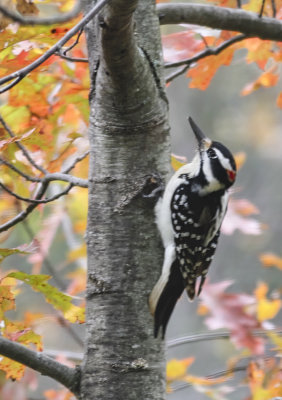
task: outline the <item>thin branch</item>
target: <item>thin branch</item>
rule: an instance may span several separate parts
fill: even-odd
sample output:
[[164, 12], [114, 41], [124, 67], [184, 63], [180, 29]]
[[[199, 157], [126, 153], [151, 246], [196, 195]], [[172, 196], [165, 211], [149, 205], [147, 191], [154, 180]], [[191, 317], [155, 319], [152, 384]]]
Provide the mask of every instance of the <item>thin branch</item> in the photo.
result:
[[[198, 342], [214, 340], [220, 340], [229, 339], [230, 337], [230, 333], [228, 332], [208, 332], [206, 333], [201, 333], [184, 337], [173, 339], [167, 342], [167, 348], [171, 348], [177, 346], [190, 343], [194, 343]], [[253, 335], [256, 336], [263, 337], [267, 337], [268, 331], [261, 330], [253, 331]], [[270, 330], [269, 332], [274, 332], [278, 334], [282, 334], [282, 330], [281, 328], [277, 328], [277, 329]]]
[[42, 18], [30, 16], [24, 16], [17, 12], [10, 10], [0, 4], [0, 9], [1, 13], [10, 19], [23, 25], [50, 25], [67, 22], [72, 19], [76, 17], [80, 12], [82, 7], [81, 0], [77, 0], [77, 1], [72, 10], [66, 13], [57, 16], [51, 17], [42, 17]]
[[44, 375], [52, 378], [61, 383], [75, 394], [78, 394], [79, 390], [80, 372], [79, 368], [71, 368], [64, 365], [41, 353], [29, 349], [21, 344], [14, 342], [0, 336], [0, 354], [11, 359], [27, 366]]
[[89, 155], [89, 150], [88, 150], [81, 155], [76, 157], [73, 161], [70, 166], [69, 165], [66, 169], [62, 170], [62, 173], [67, 174], [75, 167], [77, 163], [81, 161]]
[[68, 182], [72, 184], [73, 186], [77, 186], [85, 188], [88, 188], [88, 180], [80, 178], [70, 175], [63, 173], [51, 173], [46, 175], [45, 175], [41, 182], [45, 182], [58, 181]]
[[82, 20], [71, 29], [53, 46], [49, 49], [41, 56], [31, 64], [1, 79], [0, 80], [0, 86], [10, 81], [14, 81], [9, 85], [7, 85], [1, 89], [0, 88], [0, 93], [2, 93], [14, 86], [28, 74], [39, 66], [54, 54], [61, 49], [63, 45], [67, 42], [88, 23], [110, 0], [100, 0], [85, 16]]
[[64, 59], [71, 62], [80, 62], [87, 63], [89, 62], [88, 58], [83, 58], [73, 57], [65, 55], [63, 51], [61, 49], [54, 54], [62, 58], [63, 59]]
[[258, 37], [267, 40], [281, 41], [282, 33], [282, 21], [273, 18], [265, 17], [259, 18], [257, 14], [240, 9], [236, 9], [198, 4], [184, 3], [160, 3], [156, 5], [161, 25], [172, 24], [190, 23], [202, 26], [206, 26], [212, 28], [225, 30], [239, 32], [251, 37]]
[[[44, 168], [37, 164], [30, 155], [26, 148], [19, 142], [17, 140], [15, 143], [16, 145], [22, 152], [25, 157], [29, 162], [32, 166], [44, 174], [48, 173], [47, 172]], [[0, 122], [9, 135], [9, 136], [13, 138], [17, 136], [12, 132], [11, 128], [7, 125], [7, 124], [1, 115], [0, 116]]]
[[30, 203], [39, 205], [40, 204], [46, 204], [50, 202], [52, 202], [65, 195], [69, 193], [69, 192], [73, 187], [72, 183], [68, 185], [66, 189], [53, 196], [49, 198], [43, 199], [38, 200], [29, 198], [23, 197], [17, 194], [8, 188], [7, 186], [0, 182], [0, 187], [12, 196], [21, 201], [24, 201]]
[[24, 178], [28, 181], [35, 182], [41, 182], [41, 178], [33, 177], [26, 174], [9, 162], [4, 159], [0, 157], [0, 165], [3, 164], [18, 174]]
[[[243, 366], [233, 367], [235, 368], [219, 371], [214, 373], [206, 376], [205, 379], [206, 380], [213, 380], [222, 377], [226, 377], [226, 379], [231, 378], [231, 375], [237, 372], [241, 372], [246, 370], [248, 366], [249, 365], [241, 365]], [[176, 391], [185, 389], [193, 386], [193, 384], [191, 383], [181, 383], [183, 384], [179, 384], [172, 387], [172, 391], [174, 392]]]
[[74, 42], [75, 43], [73, 43], [66, 48], [64, 49], [62, 49], [63, 54], [66, 55], [66, 53], [73, 49], [79, 42], [79, 40], [83, 32], [83, 27], [78, 33], [77, 37]]
[[262, 17], [265, 5], [265, 0], [262, 0], [262, 2], [260, 10], [258, 17], [259, 16], [260, 19]]
[[233, 44], [243, 40], [247, 38], [247, 36], [243, 34], [242, 35], [238, 35], [230, 39], [219, 45], [219, 46], [214, 48], [208, 47], [194, 56], [188, 59], [183, 60], [178, 62], [171, 63], [167, 63], [165, 64], [165, 68], [173, 68], [181, 66], [185, 66], [184, 67], [179, 69], [168, 76], [166, 78], [166, 83], [170, 82], [177, 77], [181, 75], [187, 71], [191, 65], [191, 64], [196, 62], [203, 58], [213, 55], [217, 55], [218, 54]]
[[[6, 231], [7, 230], [18, 223], [24, 220], [38, 205], [33, 203], [28, 206], [28, 207], [13, 218], [0, 226], [0, 232]], [[42, 182], [37, 192], [36, 199], [41, 199], [45, 193], [48, 187], [48, 182]]]

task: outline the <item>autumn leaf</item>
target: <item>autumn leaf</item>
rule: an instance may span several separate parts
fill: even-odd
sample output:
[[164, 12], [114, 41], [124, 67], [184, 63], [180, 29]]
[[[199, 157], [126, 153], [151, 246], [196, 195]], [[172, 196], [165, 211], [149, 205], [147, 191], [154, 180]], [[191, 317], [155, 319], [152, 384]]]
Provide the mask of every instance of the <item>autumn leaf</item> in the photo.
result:
[[268, 87], [275, 86], [277, 83], [279, 79], [279, 75], [274, 73], [270, 71], [267, 71], [262, 74], [257, 80], [251, 83], [247, 84], [241, 92], [241, 95], [246, 96], [244, 95], [248, 95], [254, 91], [257, 90], [262, 87]]
[[30, 275], [23, 272], [11, 272], [8, 276], [22, 281], [31, 286], [34, 290], [39, 292], [43, 294], [47, 302], [51, 304], [58, 310], [62, 311], [66, 319], [73, 323], [78, 322], [83, 323], [85, 319], [84, 314], [84, 308], [76, 306], [71, 303], [72, 297], [65, 294], [61, 292], [57, 289], [46, 282], [52, 277], [45, 275]]
[[257, 301], [257, 315], [258, 321], [262, 322], [266, 320], [273, 319], [277, 314], [280, 310], [281, 306], [281, 300], [279, 299], [268, 300], [266, 296], [268, 290], [268, 286], [264, 283], [261, 282], [257, 287], [254, 293], [256, 297]]
[[186, 373], [187, 368], [194, 362], [194, 357], [188, 357], [190, 358], [182, 359], [183, 360], [172, 359], [167, 363], [167, 367], [166, 371], [167, 381], [170, 383], [174, 381], [183, 379]]
[[273, 253], [262, 253], [259, 258], [264, 267], [275, 267], [281, 270], [282, 270], [282, 258]]
[[241, 169], [244, 164], [246, 160], [246, 153], [244, 152], [237, 152], [239, 153], [235, 153], [234, 157], [237, 170], [237, 172], [240, 168]]
[[257, 235], [261, 234], [262, 230], [262, 224], [254, 218], [251, 218], [248, 216], [260, 213], [256, 206], [249, 201], [245, 199], [230, 199], [226, 215], [221, 227], [221, 230], [224, 234], [229, 235], [233, 234], [235, 230], [238, 230], [245, 234], [253, 235]]
[[214, 284], [206, 283], [202, 293], [200, 297], [201, 303], [209, 309], [209, 313], [205, 320], [206, 325], [211, 329], [220, 329], [224, 328], [230, 331], [231, 340], [237, 348], [245, 347], [255, 354], [261, 354], [264, 348], [263, 341], [261, 338], [256, 337], [253, 333], [254, 330], [259, 328], [260, 324], [253, 312], [252, 309], [256, 302], [254, 297], [252, 296], [241, 293], [226, 293], [225, 290], [231, 285], [231, 281], [224, 281]]
[[164, 59], [167, 62], [175, 62], [184, 60], [193, 56], [199, 48], [202, 43], [200, 36], [189, 30], [185, 31], [162, 36], [162, 40]]
[[7, 257], [14, 254], [29, 254], [29, 252], [25, 251], [15, 248], [0, 248], [0, 262], [1, 262]]
[[174, 171], [178, 170], [181, 167], [186, 164], [187, 164], [187, 160], [186, 157], [176, 156], [178, 155], [172, 155], [171, 158], [171, 164]]
[[198, 62], [195, 67], [191, 68], [188, 72], [187, 76], [192, 79], [191, 80], [188, 87], [192, 88], [196, 88], [202, 90], [206, 90], [219, 67], [225, 65], [229, 65], [232, 61], [235, 48], [230, 47], [215, 56], [213, 55], [199, 61]]
[[277, 98], [277, 106], [280, 108], [282, 108], [282, 93], [281, 91]]

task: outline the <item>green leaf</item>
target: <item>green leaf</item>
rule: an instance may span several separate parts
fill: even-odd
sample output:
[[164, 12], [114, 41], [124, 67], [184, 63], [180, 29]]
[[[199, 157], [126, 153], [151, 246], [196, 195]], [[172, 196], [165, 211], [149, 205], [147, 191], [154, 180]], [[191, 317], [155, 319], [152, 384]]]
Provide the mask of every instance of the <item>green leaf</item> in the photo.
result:
[[29, 254], [29, 252], [24, 251], [14, 248], [8, 249], [10, 248], [0, 248], [0, 261], [1, 263], [4, 259], [5, 258], [13, 254]]
[[79, 307], [71, 303], [72, 297], [65, 294], [61, 292], [56, 288], [46, 282], [52, 277], [45, 275], [30, 275], [26, 273], [22, 272], [13, 272], [6, 276], [8, 276], [24, 282], [30, 286], [36, 291], [41, 292], [44, 296], [46, 301], [53, 305], [55, 309], [62, 311], [66, 319], [73, 323], [75, 322], [84, 323], [85, 319], [85, 311], [83, 307]]

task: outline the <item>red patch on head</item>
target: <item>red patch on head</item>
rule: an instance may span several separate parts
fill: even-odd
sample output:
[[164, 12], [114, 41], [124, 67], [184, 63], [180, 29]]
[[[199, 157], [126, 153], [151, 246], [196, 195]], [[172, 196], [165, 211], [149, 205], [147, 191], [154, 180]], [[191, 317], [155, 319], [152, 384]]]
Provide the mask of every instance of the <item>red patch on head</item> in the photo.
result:
[[236, 176], [236, 172], [232, 170], [227, 170], [228, 179], [232, 182], [234, 181]]

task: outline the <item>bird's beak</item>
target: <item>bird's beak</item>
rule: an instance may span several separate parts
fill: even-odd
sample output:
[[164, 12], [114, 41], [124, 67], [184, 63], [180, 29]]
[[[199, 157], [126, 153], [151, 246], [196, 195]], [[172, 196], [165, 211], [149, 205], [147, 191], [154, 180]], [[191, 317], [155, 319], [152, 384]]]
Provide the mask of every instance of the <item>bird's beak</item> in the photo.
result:
[[211, 146], [212, 142], [201, 130], [196, 124], [190, 116], [188, 119], [188, 120], [193, 131], [198, 142], [199, 146], [201, 150], [206, 150]]

